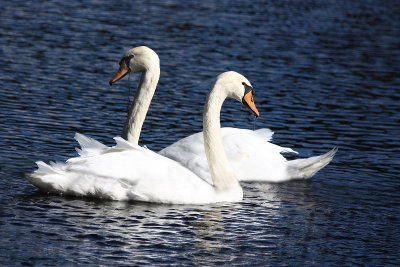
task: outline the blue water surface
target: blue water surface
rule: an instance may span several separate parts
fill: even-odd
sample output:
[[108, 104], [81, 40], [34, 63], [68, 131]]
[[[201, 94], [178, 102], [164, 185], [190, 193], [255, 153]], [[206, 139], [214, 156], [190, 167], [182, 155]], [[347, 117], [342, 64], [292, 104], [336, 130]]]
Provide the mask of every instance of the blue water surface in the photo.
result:
[[[185, 265], [303, 266], [400, 265], [400, 138], [400, 2], [363, 0], [311, 1], [279, 0], [267, 1], [67, 1], [2, 1], [0, 24], [0, 266], [38, 266]], [[114, 137], [121, 134], [128, 102], [128, 78], [111, 87], [107, 84], [118, 67], [119, 59], [128, 48], [145, 44], [157, 52], [161, 61], [161, 78], [143, 127], [140, 144], [157, 151], [190, 134], [201, 131], [203, 104], [211, 80], [222, 71], [234, 70], [246, 76], [255, 88], [255, 100], [261, 115], [255, 124], [256, 128], [268, 127], [275, 132], [274, 143], [295, 149], [304, 157], [322, 154], [335, 147], [340, 148], [333, 161], [310, 180], [277, 184], [243, 183], [244, 197], [242, 202], [195, 206], [163, 205], [117, 202], [42, 194], [23, 177], [36, 168], [35, 161], [63, 161], [76, 154], [74, 132], [80, 132], [112, 146]], [[252, 116], [234, 101], [224, 103], [221, 118], [221, 125], [252, 129], [254, 125]], [[130, 75], [133, 93], [139, 81], [138, 75]]]

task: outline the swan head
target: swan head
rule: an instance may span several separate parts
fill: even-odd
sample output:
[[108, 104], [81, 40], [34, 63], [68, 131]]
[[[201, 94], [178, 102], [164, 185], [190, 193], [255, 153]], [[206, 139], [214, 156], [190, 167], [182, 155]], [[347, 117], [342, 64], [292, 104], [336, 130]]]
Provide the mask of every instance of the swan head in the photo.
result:
[[237, 100], [242, 103], [257, 117], [260, 115], [256, 107], [253, 99], [254, 91], [252, 86], [248, 79], [242, 75], [236, 72], [232, 71], [228, 71], [221, 74], [216, 78], [215, 85], [220, 87], [226, 91], [227, 96]]
[[159, 59], [158, 55], [151, 49], [145, 46], [140, 46], [131, 49], [127, 51], [121, 59], [119, 64], [119, 68], [117, 72], [114, 76], [110, 81], [110, 85], [111, 85], [121, 79], [130, 72], [134, 73], [139, 72], [144, 72], [150, 70], [159, 70], [160, 66]]

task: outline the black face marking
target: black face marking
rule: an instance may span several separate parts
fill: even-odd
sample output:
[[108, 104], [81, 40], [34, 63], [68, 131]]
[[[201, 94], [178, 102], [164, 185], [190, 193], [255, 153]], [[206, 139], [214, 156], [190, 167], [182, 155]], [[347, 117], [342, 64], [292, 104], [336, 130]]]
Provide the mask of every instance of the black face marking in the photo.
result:
[[244, 82], [242, 82], [242, 86], [243, 85], [245, 89], [245, 93], [242, 99], [242, 103], [249, 108], [250, 111], [257, 117], [259, 116], [249, 105], [245, 99], [246, 96], [250, 93], [251, 93], [251, 102], [255, 103], [253, 99], [254, 91], [252, 87], [248, 85]]
[[126, 56], [121, 59], [119, 63], [119, 65], [121, 65], [123, 61], [125, 63], [129, 70], [130, 70], [130, 64], [129, 64], [131, 59], [134, 58], [134, 55], [128, 55], [130, 56]]
[[[244, 82], [242, 82], [242, 85], [244, 85], [245, 91], [244, 95], [245, 97], [248, 93], [252, 92], [251, 100], [253, 103], [254, 89], [250, 86], [248, 85]], [[249, 107], [246, 101], [245, 100], [244, 96], [242, 99], [242, 103], [246, 106]]]
[[251, 91], [253, 92], [253, 96], [254, 94], [254, 89], [250, 86], [248, 85], [244, 82], [242, 82], [242, 85], [244, 85], [245, 91], [245, 95]]

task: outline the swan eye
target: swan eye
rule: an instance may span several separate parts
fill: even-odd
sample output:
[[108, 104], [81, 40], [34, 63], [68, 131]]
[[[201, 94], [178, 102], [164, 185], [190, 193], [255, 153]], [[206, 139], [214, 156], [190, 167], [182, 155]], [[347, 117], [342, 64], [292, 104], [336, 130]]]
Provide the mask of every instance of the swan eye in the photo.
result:
[[123, 64], [121, 63], [124, 62], [125, 62], [126, 65], [129, 69], [129, 64], [131, 59], [134, 58], [134, 55], [128, 55], [130, 56], [126, 56], [121, 59], [119, 65]]
[[242, 82], [242, 85], [244, 85], [245, 91], [245, 96], [248, 92], [252, 91], [252, 95], [254, 95], [254, 89], [250, 86], [248, 85], [244, 82]]

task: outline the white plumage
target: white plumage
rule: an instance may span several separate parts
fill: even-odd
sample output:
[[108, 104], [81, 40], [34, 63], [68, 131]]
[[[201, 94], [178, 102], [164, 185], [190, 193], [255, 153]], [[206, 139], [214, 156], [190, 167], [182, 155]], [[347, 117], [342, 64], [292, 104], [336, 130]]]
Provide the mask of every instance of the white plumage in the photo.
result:
[[[118, 200], [133, 200], [164, 203], [209, 203], [223, 201], [237, 201], [242, 199], [242, 190], [237, 181], [281, 182], [293, 179], [306, 179], [311, 177], [331, 161], [337, 150], [336, 148], [323, 155], [309, 158], [288, 161], [280, 154], [285, 152], [298, 153], [290, 149], [270, 143], [273, 133], [268, 129], [260, 129], [255, 131], [233, 128], [220, 128], [219, 115], [223, 100], [228, 96], [242, 102], [247, 90], [251, 85], [246, 78], [236, 72], [229, 72], [219, 75], [207, 98], [204, 117], [204, 132], [197, 133], [182, 139], [159, 152], [159, 154], [137, 145], [143, 122], [158, 82], [160, 70], [158, 56], [154, 51], [146, 47], [138, 47], [128, 51], [121, 61], [119, 70], [109, 84], [115, 83], [129, 72], [143, 72], [142, 78], [124, 127], [123, 136], [127, 141], [119, 137], [114, 138], [117, 143], [114, 147], [108, 147], [90, 138], [77, 133], [75, 137], [82, 147], [77, 150], [80, 156], [70, 159], [65, 163], [52, 163], [48, 165], [41, 161], [37, 162], [38, 169], [27, 176], [28, 181], [44, 191], [83, 196], [90, 196]], [[253, 104], [252, 93], [249, 99]], [[253, 111], [258, 114], [254, 105]]]
[[[251, 130], [225, 127], [221, 129], [221, 133], [225, 151], [236, 177], [239, 181], [254, 182], [282, 182], [297, 179], [306, 179], [311, 178], [314, 174], [325, 166], [331, 161], [337, 150], [336, 147], [324, 155], [303, 159], [299, 159], [288, 161], [283, 157], [281, 153], [298, 153], [290, 148], [279, 146], [269, 142], [272, 138], [273, 132], [268, 129]], [[182, 139], [162, 150], [159, 153], [180, 163], [207, 181], [212, 182], [205, 154], [203, 142], [203, 133], [199, 132]]]
[[225, 201], [240, 201], [243, 196], [243, 192], [228, 163], [220, 136], [219, 112], [227, 95], [239, 100], [245, 97], [245, 90], [242, 83], [251, 84], [245, 77], [235, 72], [227, 72], [218, 76], [207, 98], [204, 114], [204, 145], [212, 175], [213, 184], [211, 184], [177, 162], [118, 137], [114, 138], [116, 142], [116, 146], [108, 147], [92, 139], [79, 134], [75, 134], [75, 139], [80, 143], [81, 147], [78, 151], [79, 157], [71, 158], [65, 163], [52, 164], [48, 165], [41, 161], [37, 162], [38, 169], [26, 177], [29, 181], [43, 191], [80, 196], [87, 196], [117, 200], [133, 200], [159, 203], [192, 204], [211, 203]]

